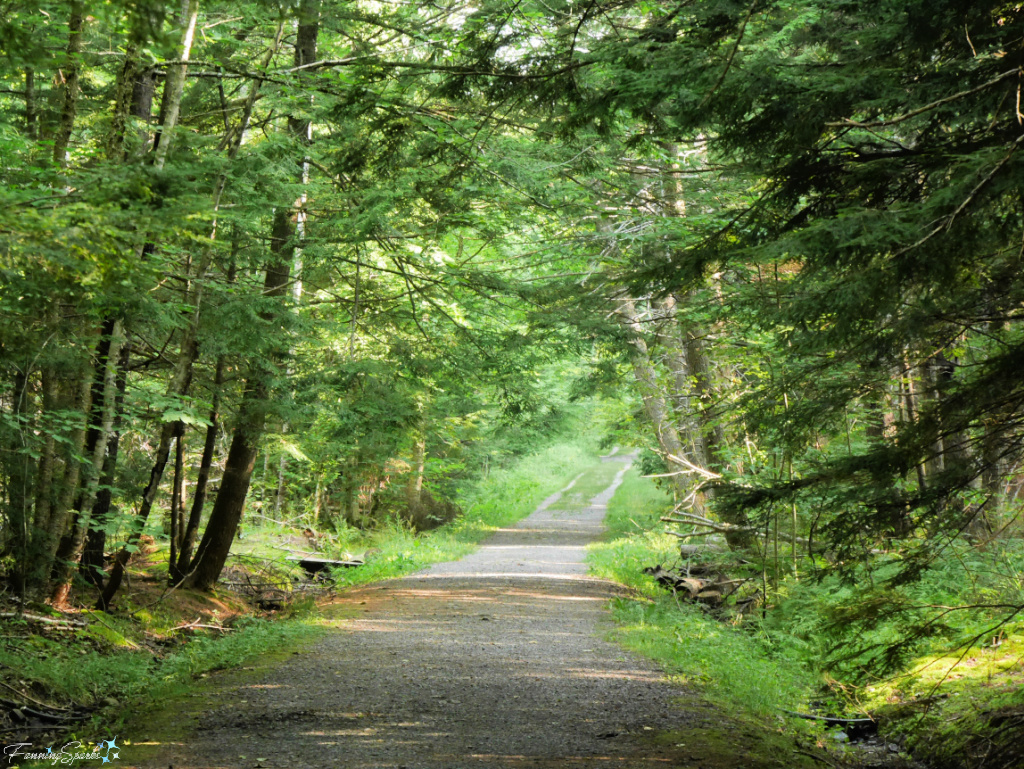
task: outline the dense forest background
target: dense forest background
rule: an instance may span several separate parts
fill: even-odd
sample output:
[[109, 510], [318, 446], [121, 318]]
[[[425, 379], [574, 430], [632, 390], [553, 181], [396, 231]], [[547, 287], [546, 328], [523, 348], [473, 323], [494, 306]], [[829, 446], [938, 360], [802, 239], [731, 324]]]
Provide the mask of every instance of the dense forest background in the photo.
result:
[[0, 2], [0, 460], [2, 568], [13, 595], [62, 607], [75, 600], [113, 607], [132, 553], [157, 524], [169, 542], [168, 579], [203, 590], [217, 583], [242, 520], [297, 520], [312, 530], [369, 529], [397, 519], [422, 530], [456, 517], [458, 488], [586, 421], [599, 424], [606, 445], [643, 445], [642, 465], [673, 497], [666, 521], [687, 547], [711, 541], [755, 564], [753, 605], [807, 639], [843, 680], [859, 683], [900, 669], [936, 636], [967, 649], [1012, 635], [1024, 608], [1021, 538], [1024, 255], [1022, 67], [1024, 12], [1018, 3], [969, 0], [657, 0], [406, 2], [310, 0], [258, 3], [128, 0], [23, 3]]

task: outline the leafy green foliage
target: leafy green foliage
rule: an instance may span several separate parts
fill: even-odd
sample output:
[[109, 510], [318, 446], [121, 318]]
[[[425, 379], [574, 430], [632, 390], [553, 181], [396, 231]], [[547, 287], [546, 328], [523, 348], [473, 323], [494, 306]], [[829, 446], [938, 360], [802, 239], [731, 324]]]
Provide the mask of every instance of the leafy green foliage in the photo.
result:
[[465, 512], [453, 522], [423, 534], [417, 534], [398, 521], [392, 521], [369, 532], [347, 529], [340, 532], [335, 546], [344, 552], [367, 555], [367, 564], [356, 569], [347, 569], [335, 574], [341, 584], [361, 584], [411, 573], [434, 563], [457, 559], [473, 551], [478, 543], [501, 527], [511, 525], [534, 511], [543, 499], [567, 485], [581, 468], [594, 463], [593, 447], [583, 439], [572, 442], [557, 443], [542, 451], [521, 458], [507, 467], [494, 469], [484, 478], [466, 488], [457, 499]]

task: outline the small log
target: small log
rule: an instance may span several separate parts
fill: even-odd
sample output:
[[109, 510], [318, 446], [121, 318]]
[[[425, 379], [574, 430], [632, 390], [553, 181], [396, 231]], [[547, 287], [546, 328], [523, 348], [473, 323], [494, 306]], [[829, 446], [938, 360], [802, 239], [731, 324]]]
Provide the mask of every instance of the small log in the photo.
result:
[[651, 568], [647, 568], [642, 571], [654, 577], [659, 584], [674, 591], [685, 591], [690, 598], [694, 598], [712, 584], [710, 580], [704, 580], [689, 576], [683, 576], [667, 570], [660, 565]]
[[344, 561], [314, 557], [289, 557], [285, 560], [296, 562], [311, 577], [323, 577], [325, 572], [330, 569], [339, 568], [354, 568], [363, 565], [363, 561], [355, 560]]

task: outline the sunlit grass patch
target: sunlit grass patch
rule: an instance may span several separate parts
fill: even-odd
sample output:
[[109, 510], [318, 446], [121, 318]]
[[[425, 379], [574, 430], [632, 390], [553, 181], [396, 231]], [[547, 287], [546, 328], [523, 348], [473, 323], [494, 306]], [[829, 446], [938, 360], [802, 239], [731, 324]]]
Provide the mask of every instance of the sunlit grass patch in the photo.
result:
[[982, 639], [976, 645], [922, 656], [914, 661], [907, 673], [865, 688], [865, 692], [872, 703], [881, 706], [934, 695], [940, 686], [945, 696], [956, 696], [963, 691], [982, 688], [996, 692], [1001, 690], [1015, 693], [1024, 704], [1024, 622], [1018, 622], [1004, 627]]
[[551, 505], [552, 509], [567, 511], [577, 511], [586, 508], [594, 497], [609, 487], [618, 472], [624, 466], [619, 462], [596, 462], [574, 481], [571, 487], [564, 492], [558, 501]]
[[995, 760], [992, 765], [1001, 766], [1003, 760], [1024, 762], [1024, 747], [1014, 733], [1024, 729], [1024, 620], [1008, 624], [978, 639], [977, 643], [922, 655], [913, 660], [904, 673], [865, 687], [862, 694], [865, 705], [887, 722], [891, 733], [905, 735], [909, 745], [933, 758], [961, 761], [964, 766], [983, 766], [986, 754]]
[[[474, 551], [480, 542], [499, 528], [513, 524], [532, 512], [547, 497], [563, 488], [583, 469], [596, 464], [596, 458], [589, 447], [581, 443], [558, 444], [523, 459], [511, 467], [497, 470], [463, 494], [458, 501], [466, 512], [454, 521], [429, 532], [417, 533], [396, 521], [371, 530], [356, 533], [344, 541], [348, 549], [366, 554], [366, 564], [357, 568], [334, 572], [340, 585], [363, 584], [413, 573], [435, 563], [456, 560]], [[611, 478], [599, 490], [606, 488]]]
[[815, 682], [796, 662], [774, 654], [773, 650], [745, 632], [705, 615], [701, 607], [693, 605], [678, 605], [668, 596], [653, 602], [618, 599], [613, 606], [613, 613], [619, 626], [613, 633], [612, 638], [627, 648], [659, 662], [669, 675], [686, 684], [698, 686], [710, 699], [764, 716], [778, 715], [781, 709], [800, 709]]
[[671, 505], [671, 497], [648, 479], [642, 477], [636, 469], [630, 469], [625, 475], [622, 484], [611, 499], [605, 522], [607, 532], [602, 540], [589, 546], [587, 560], [592, 574], [624, 584], [650, 596], [662, 595], [663, 591], [652, 578], [641, 571], [645, 568], [660, 563], [665, 565], [678, 560], [677, 539], [663, 532], [659, 519]]

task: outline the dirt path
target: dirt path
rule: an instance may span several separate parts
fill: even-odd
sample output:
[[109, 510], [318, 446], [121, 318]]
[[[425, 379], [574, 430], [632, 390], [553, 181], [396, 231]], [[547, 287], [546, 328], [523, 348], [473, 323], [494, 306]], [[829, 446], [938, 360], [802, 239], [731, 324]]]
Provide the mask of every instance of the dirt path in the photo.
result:
[[704, 752], [656, 735], [687, 727], [706, 727], [713, 716], [696, 701], [684, 712], [676, 702], [687, 692], [664, 681], [654, 667], [601, 639], [609, 623], [606, 606], [616, 586], [585, 577], [584, 547], [599, 535], [606, 506], [629, 464], [628, 455], [607, 458], [622, 465], [614, 483], [581, 511], [558, 511], [557, 494], [516, 526], [497, 533], [475, 553], [457, 562], [441, 564], [415, 576], [346, 592], [338, 603], [359, 611], [308, 652], [294, 656], [260, 681], [238, 685], [215, 707], [198, 715], [193, 736], [145, 767], [322, 767], [438, 769], [529, 767], [723, 767]]

